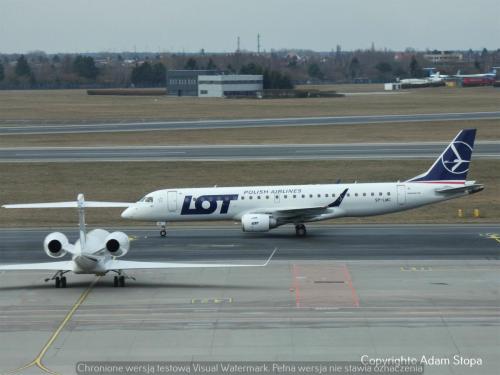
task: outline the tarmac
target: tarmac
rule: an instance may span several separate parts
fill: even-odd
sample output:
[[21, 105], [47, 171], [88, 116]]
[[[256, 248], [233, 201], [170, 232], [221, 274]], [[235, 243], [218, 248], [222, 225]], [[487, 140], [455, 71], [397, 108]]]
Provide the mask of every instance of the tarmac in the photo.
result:
[[[448, 143], [429, 142], [419, 143], [362, 143], [340, 144], [295, 144], [261, 145], [256, 144], [246, 145], [208, 145], [161, 146], [73, 147], [17, 148], [0, 148], [0, 162], [62, 162], [85, 161], [208, 161], [263, 160], [389, 160], [436, 158], [442, 151]], [[500, 159], [500, 141], [480, 141], [475, 143], [474, 157], [478, 159]]]
[[403, 122], [446, 121], [460, 121], [500, 119], [500, 111], [485, 112], [439, 113], [402, 115], [376, 115], [290, 118], [246, 119], [224, 120], [169, 121], [153, 121], [130, 122], [124, 121], [95, 123], [84, 121], [77, 123], [63, 122], [59, 123], [49, 122], [33, 123], [29, 121], [17, 120], [5, 120], [0, 122], [0, 135], [17, 134], [49, 134], [72, 133], [119, 132], [154, 131], [162, 130], [225, 129], [263, 127], [304, 126], [363, 124]]
[[[63, 374], [73, 374], [78, 361], [164, 361], [239, 360], [278, 361], [298, 360], [317, 361], [359, 361], [364, 354], [372, 358], [400, 356], [451, 358], [450, 365], [426, 365], [425, 374], [496, 374], [500, 367], [499, 348], [499, 277], [500, 225], [308, 225], [308, 238], [296, 238], [292, 227], [283, 227], [269, 233], [243, 234], [237, 226], [170, 227], [166, 238], [161, 238], [155, 228], [121, 228], [133, 238], [127, 260], [188, 261], [261, 262], [278, 246], [278, 252], [267, 268], [151, 271], [132, 272], [137, 281], [128, 280], [126, 288], [112, 288], [111, 276], [68, 275], [68, 289], [57, 289], [50, 283], [44, 283], [47, 272], [2, 272], [0, 278], [0, 373], [29, 365], [18, 373], [41, 374], [51, 371]], [[41, 249], [44, 236], [53, 229], [14, 229], [0, 229], [0, 263], [51, 261]], [[454, 354], [464, 358], [481, 358], [481, 365], [452, 364]], [[60, 229], [74, 241], [77, 231]]]

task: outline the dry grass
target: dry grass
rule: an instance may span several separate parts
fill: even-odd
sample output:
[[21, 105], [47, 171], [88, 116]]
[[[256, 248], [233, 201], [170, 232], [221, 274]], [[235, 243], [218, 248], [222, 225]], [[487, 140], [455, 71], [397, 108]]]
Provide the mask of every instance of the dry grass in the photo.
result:
[[500, 99], [500, 90], [492, 87], [464, 88], [434, 88], [413, 90], [401, 95], [363, 95], [338, 98], [284, 99], [267, 100], [245, 99], [234, 100], [199, 98], [103, 96], [90, 96], [83, 90], [23, 91], [0, 91], [0, 122], [25, 121], [37, 122], [44, 121], [116, 121], [120, 120], [131, 121], [143, 121], [175, 119], [216, 119], [320, 116], [427, 113], [498, 110]]
[[238, 144], [323, 143], [388, 142], [429, 141], [449, 141], [461, 128], [478, 128], [477, 140], [500, 140], [500, 120], [481, 120], [479, 121], [397, 123], [354, 125], [254, 128], [230, 129], [136, 132], [69, 134], [33, 135], [8, 135], [0, 137], [0, 147], [13, 147], [102, 146], [135, 145], [172, 145], [195, 144], [205, 145], [214, 144]]
[[[361, 181], [393, 181], [413, 176], [428, 167], [429, 161], [298, 161], [293, 163], [287, 162], [224, 162], [124, 163], [0, 164], [0, 173], [2, 180], [0, 187], [1, 203], [42, 202], [74, 199], [79, 192], [85, 192], [87, 199], [98, 200], [134, 201], [146, 193], [157, 189], [170, 187], [286, 184], [333, 183], [340, 177], [345, 182], [356, 180]], [[486, 185], [486, 189], [479, 194], [407, 212], [364, 219], [342, 219], [335, 222], [394, 223], [423, 223], [500, 222], [500, 187], [497, 172], [500, 166], [499, 161], [477, 160], [472, 164], [471, 177]], [[48, 226], [55, 225], [70, 226], [76, 222], [76, 213], [72, 210], [11, 210], [1, 209], [0, 226]], [[92, 225], [127, 225], [133, 223], [121, 220], [119, 216], [120, 210], [99, 209], [88, 212], [88, 222]], [[485, 218], [471, 219], [472, 208], [479, 208]], [[457, 219], [456, 214], [458, 208], [463, 208], [469, 216], [465, 219]]]

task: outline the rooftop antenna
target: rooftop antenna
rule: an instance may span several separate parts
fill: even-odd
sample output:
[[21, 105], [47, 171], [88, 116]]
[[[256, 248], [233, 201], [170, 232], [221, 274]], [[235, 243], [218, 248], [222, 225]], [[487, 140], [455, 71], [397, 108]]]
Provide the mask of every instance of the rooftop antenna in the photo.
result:
[[258, 33], [257, 36], [257, 53], [260, 54], [261, 43], [260, 40], [260, 33]]
[[237, 36], [237, 51], [235, 52], [240, 53], [240, 36]]

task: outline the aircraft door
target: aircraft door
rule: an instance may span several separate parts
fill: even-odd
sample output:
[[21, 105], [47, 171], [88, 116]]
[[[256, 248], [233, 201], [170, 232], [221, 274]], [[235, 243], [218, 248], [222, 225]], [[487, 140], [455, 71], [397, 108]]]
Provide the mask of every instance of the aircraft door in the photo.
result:
[[397, 185], [397, 200], [399, 205], [405, 205], [406, 203], [406, 186], [404, 185]]
[[167, 201], [168, 211], [171, 212], [175, 212], [177, 209], [177, 191], [168, 191], [167, 194]]

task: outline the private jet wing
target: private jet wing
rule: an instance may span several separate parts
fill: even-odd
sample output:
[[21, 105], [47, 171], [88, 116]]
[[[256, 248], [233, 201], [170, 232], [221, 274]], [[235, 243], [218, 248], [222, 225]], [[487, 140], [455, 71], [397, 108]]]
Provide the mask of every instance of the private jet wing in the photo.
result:
[[108, 260], [104, 265], [107, 270], [123, 270], [146, 269], [165, 269], [188, 268], [220, 268], [243, 267], [263, 267], [267, 266], [273, 257], [277, 250], [277, 248], [275, 248], [267, 260], [261, 264], [230, 264], [208, 263], [188, 263], [166, 262], [153, 262], [131, 261], [112, 259]]
[[65, 271], [73, 271], [73, 261], [59, 261], [57, 262], [48, 262], [25, 264], [20, 264], [0, 265], [0, 271], [5, 271], [9, 270], [13, 271], [18, 270], [42, 270]]

